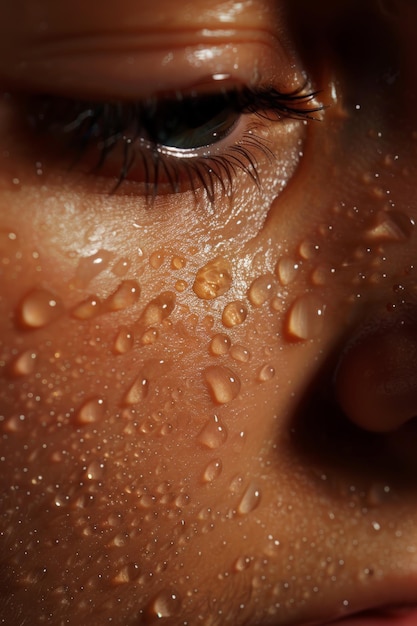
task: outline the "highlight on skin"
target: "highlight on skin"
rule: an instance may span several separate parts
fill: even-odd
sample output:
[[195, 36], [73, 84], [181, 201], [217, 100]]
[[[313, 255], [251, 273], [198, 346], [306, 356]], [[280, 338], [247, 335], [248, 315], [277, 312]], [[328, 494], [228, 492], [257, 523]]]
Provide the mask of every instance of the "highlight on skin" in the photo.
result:
[[8, 624], [161, 624], [184, 626], [297, 626], [333, 624], [412, 626], [417, 612], [416, 368], [416, 82], [414, 25], [417, 6], [412, 2], [272, 0], [173, 2], [166, 0], [92, 3], [0, 0], [0, 470], [0, 622]]

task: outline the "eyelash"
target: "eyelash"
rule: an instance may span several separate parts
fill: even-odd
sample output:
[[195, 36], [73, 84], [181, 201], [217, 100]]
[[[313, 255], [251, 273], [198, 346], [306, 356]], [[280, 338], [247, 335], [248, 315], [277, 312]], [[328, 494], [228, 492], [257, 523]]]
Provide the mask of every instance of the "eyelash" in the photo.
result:
[[[243, 171], [260, 187], [256, 155], [259, 151], [273, 161], [274, 155], [267, 145], [265, 139], [253, 133], [259, 125], [259, 121], [248, 125], [240, 140], [229, 146], [221, 153], [216, 153], [216, 141], [193, 149], [168, 146], [158, 141], [158, 113], [177, 110], [187, 120], [184, 111], [192, 111], [198, 115], [204, 101], [210, 112], [217, 105], [218, 110], [228, 110], [236, 119], [221, 139], [227, 138], [244, 114], [253, 114], [260, 120], [275, 122], [290, 118], [306, 121], [319, 119], [316, 114], [324, 109], [314, 101], [319, 92], [309, 91], [304, 86], [287, 94], [272, 88], [235, 88], [214, 93], [198, 94], [176, 93], [174, 97], [149, 98], [138, 102], [118, 102], [100, 103], [80, 102], [48, 96], [41, 96], [31, 103], [30, 121], [35, 130], [51, 134], [55, 137], [65, 136], [71, 139], [71, 148], [76, 154], [72, 167], [78, 163], [92, 146], [98, 148], [99, 154], [91, 172], [98, 174], [116, 149], [122, 147], [121, 163], [115, 185], [111, 192], [115, 192], [126, 179], [138, 160], [142, 166], [147, 200], [151, 205], [160, 191], [161, 175], [165, 177], [172, 194], [180, 191], [182, 178], [186, 179], [195, 196], [200, 185], [204, 190], [210, 203], [214, 203], [216, 183], [220, 184], [222, 191], [229, 195], [233, 192], [233, 182], [238, 170]], [[215, 118], [207, 119], [208, 124]]]

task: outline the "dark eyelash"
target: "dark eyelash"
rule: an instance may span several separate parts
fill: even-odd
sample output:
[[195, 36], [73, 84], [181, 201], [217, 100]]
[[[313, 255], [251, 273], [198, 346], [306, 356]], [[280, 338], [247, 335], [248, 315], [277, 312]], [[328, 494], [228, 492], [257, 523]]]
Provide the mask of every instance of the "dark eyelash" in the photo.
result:
[[[289, 118], [303, 120], [319, 118], [315, 115], [324, 108], [314, 102], [319, 92], [309, 91], [304, 86], [286, 94], [274, 88], [260, 88], [242, 87], [207, 95], [177, 93], [173, 98], [151, 98], [138, 102], [112, 102], [102, 103], [76, 102], [48, 97], [42, 98], [40, 108], [35, 106], [36, 114], [30, 117], [36, 127], [49, 132], [69, 135], [73, 140], [73, 147], [77, 153], [74, 165], [79, 161], [92, 142], [100, 146], [98, 160], [93, 169], [97, 173], [101, 170], [113, 150], [119, 145], [123, 146], [122, 161], [114, 192], [128, 176], [136, 158], [140, 159], [143, 166], [146, 190], [151, 188], [151, 193], [147, 193], [147, 198], [152, 204], [158, 193], [161, 175], [165, 177], [173, 193], [179, 191], [181, 175], [186, 175], [192, 190], [196, 193], [195, 178], [204, 189], [210, 202], [214, 202], [216, 182], [220, 184], [223, 192], [230, 195], [233, 190], [233, 180], [239, 170], [245, 172], [259, 188], [260, 184], [257, 168], [256, 152], [263, 152], [271, 161], [275, 157], [264, 140], [255, 134], [256, 124], [246, 130], [241, 142], [228, 148], [225, 154], [213, 154], [200, 156], [190, 159], [174, 158], [163, 154], [164, 145], [158, 142], [156, 128], [158, 121], [155, 117], [155, 110], [162, 101], [168, 112], [172, 106], [181, 106], [185, 103], [200, 103], [202, 99], [218, 99], [217, 106], [227, 107], [237, 115], [254, 114], [259, 118], [273, 122]], [[133, 136], [127, 138], [125, 134], [133, 129]], [[142, 150], [136, 145], [139, 139]]]

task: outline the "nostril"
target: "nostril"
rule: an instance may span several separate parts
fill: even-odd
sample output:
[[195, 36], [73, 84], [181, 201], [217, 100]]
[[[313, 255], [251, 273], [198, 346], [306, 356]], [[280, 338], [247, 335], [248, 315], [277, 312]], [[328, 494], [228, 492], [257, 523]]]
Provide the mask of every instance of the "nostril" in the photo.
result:
[[336, 371], [334, 381], [336, 399], [347, 418], [362, 429], [375, 432], [387, 432], [397, 430], [407, 422], [417, 416], [417, 320], [404, 315], [401, 319], [385, 321], [377, 321], [364, 327], [348, 344], [342, 353]]

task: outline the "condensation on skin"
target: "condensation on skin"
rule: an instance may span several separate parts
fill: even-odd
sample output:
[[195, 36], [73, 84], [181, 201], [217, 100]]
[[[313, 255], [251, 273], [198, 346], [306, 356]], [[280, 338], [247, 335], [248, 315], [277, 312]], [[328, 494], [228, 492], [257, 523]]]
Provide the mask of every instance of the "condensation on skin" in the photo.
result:
[[10, 365], [9, 370], [11, 374], [18, 377], [22, 376], [26, 376], [33, 373], [36, 365], [37, 353], [33, 350], [28, 349], [24, 351], [15, 358]]
[[123, 310], [135, 304], [139, 299], [141, 291], [140, 286], [135, 280], [126, 280], [121, 282], [121, 283], [113, 293], [104, 300], [103, 305], [105, 310], [113, 312]]
[[264, 364], [266, 365], [262, 366], [258, 373], [257, 378], [258, 382], [267, 382], [272, 380], [275, 376], [275, 369], [272, 365], [268, 364]]
[[241, 383], [239, 378], [235, 372], [228, 368], [223, 366], [211, 366], [204, 369], [203, 376], [210, 392], [211, 397], [216, 404], [225, 404], [235, 399], [239, 393], [241, 388]]
[[409, 216], [402, 212], [391, 210], [387, 211], [380, 211], [376, 216], [372, 224], [365, 233], [365, 237], [369, 240], [376, 242], [386, 241], [387, 242], [403, 242], [408, 240], [411, 236], [415, 223]]
[[154, 270], [158, 269], [164, 264], [165, 260], [165, 251], [163, 250], [157, 250], [150, 255], [149, 259], [149, 263]]
[[239, 502], [237, 509], [238, 514], [245, 515], [255, 510], [259, 505], [261, 501], [261, 491], [255, 482], [251, 482], [247, 487], [244, 492]]
[[98, 422], [104, 418], [106, 411], [106, 404], [105, 400], [101, 397], [96, 397], [90, 399], [83, 403], [76, 413], [75, 418], [75, 422], [80, 425], [85, 425]]
[[212, 300], [225, 294], [230, 288], [232, 284], [232, 268], [230, 263], [223, 256], [218, 256], [208, 262], [198, 270], [194, 281], [193, 288], [194, 293], [200, 298], [204, 300]]
[[240, 344], [233, 344], [230, 349], [230, 355], [235, 361], [243, 363], [248, 363], [251, 359], [251, 354], [250, 350], [246, 347]]
[[158, 325], [170, 315], [176, 306], [176, 294], [171, 291], [166, 291], [157, 296], [148, 303], [142, 313], [139, 319], [139, 324], [146, 328], [152, 326]]
[[228, 436], [228, 432], [225, 425], [218, 415], [214, 415], [209, 417], [197, 436], [197, 442], [204, 447], [211, 449], [216, 449], [223, 445], [226, 441]]
[[143, 372], [138, 375], [124, 396], [122, 401], [123, 405], [128, 406], [140, 403], [140, 402], [146, 398], [149, 392], [149, 381], [145, 373]]
[[206, 484], [208, 483], [212, 483], [218, 478], [219, 478], [222, 472], [223, 465], [221, 459], [217, 458], [209, 462], [205, 468], [202, 475], [202, 482]]
[[115, 354], [124, 354], [128, 352], [133, 348], [134, 342], [134, 334], [133, 330], [127, 327], [123, 326], [118, 330], [113, 346], [113, 350]]
[[277, 261], [275, 272], [277, 277], [282, 285], [286, 286], [294, 282], [298, 275], [301, 264], [288, 257], [283, 257]]
[[275, 277], [271, 273], [270, 275], [266, 274], [255, 279], [250, 286], [248, 293], [248, 298], [251, 303], [254, 307], [260, 307], [273, 297], [276, 285], [276, 281]]
[[222, 315], [222, 321], [223, 325], [229, 328], [235, 327], [244, 323], [246, 319], [248, 314], [248, 310], [246, 306], [243, 302], [239, 301], [234, 301], [227, 304], [224, 309]]
[[77, 288], [84, 288], [88, 286], [91, 281], [108, 268], [110, 263], [114, 258], [114, 253], [103, 249], [88, 257], [81, 258], [78, 264], [75, 275], [74, 280], [70, 283], [70, 287]]
[[325, 306], [321, 298], [314, 294], [306, 294], [297, 298], [292, 305], [290, 309], [286, 320], [285, 329], [290, 338], [303, 341], [316, 338], [321, 334], [324, 328], [324, 320]]
[[154, 597], [148, 605], [145, 612], [145, 623], [159, 622], [165, 619], [174, 617], [179, 615], [181, 610], [181, 600], [177, 592], [170, 590], [162, 590]]
[[217, 333], [212, 339], [210, 343], [209, 348], [210, 353], [214, 356], [221, 356], [225, 355], [229, 352], [231, 345], [231, 340], [229, 336], [223, 333]]
[[47, 326], [59, 318], [64, 313], [64, 308], [60, 298], [48, 290], [39, 288], [31, 291], [23, 298], [18, 306], [16, 313], [16, 319], [19, 325], [29, 329], [38, 329]]

